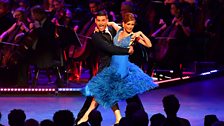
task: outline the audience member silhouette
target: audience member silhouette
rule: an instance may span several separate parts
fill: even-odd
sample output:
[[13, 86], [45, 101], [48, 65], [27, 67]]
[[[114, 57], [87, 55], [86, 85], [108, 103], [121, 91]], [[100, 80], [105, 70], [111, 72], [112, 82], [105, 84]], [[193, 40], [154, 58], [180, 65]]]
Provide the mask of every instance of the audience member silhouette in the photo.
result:
[[216, 115], [205, 115], [204, 122], [204, 126], [213, 126], [211, 125], [217, 121], [219, 121]]
[[[0, 111], [0, 122], [1, 120], [2, 115]], [[1, 123], [0, 126], [3, 126]]]
[[88, 121], [89, 122], [91, 126], [101, 126], [101, 123], [103, 119], [101, 114], [98, 110], [94, 110], [89, 114]]
[[53, 121], [49, 120], [50, 119], [46, 119], [40, 122], [40, 126], [55, 126]]
[[122, 117], [119, 123], [119, 126], [130, 126], [131, 124], [129, 120], [125, 117]]
[[149, 122], [148, 115], [144, 110], [139, 110], [133, 114], [131, 118], [132, 122], [132, 126], [148, 126]]
[[36, 120], [31, 118], [31, 119], [26, 120], [25, 122], [25, 126], [39, 126], [39, 122]]
[[190, 122], [186, 119], [178, 117], [177, 118], [177, 113], [180, 107], [179, 100], [173, 95], [167, 95], [169, 96], [165, 96], [162, 101], [163, 103], [164, 110], [167, 116], [167, 118], [165, 122], [164, 126], [190, 126]]
[[57, 111], [55, 114], [54, 112], [53, 121], [55, 124], [55, 126], [73, 126], [74, 124], [74, 120], [75, 120], [74, 116], [72, 112], [68, 110], [61, 110]]
[[150, 119], [150, 123], [151, 121], [150, 126], [163, 126], [165, 122], [166, 119], [164, 115], [160, 113], [156, 113], [158, 114], [154, 114]]
[[24, 111], [20, 109], [13, 109], [13, 111], [12, 109], [8, 115], [8, 122], [9, 126], [24, 126], [25, 125], [26, 115]]
[[213, 122], [212, 126], [224, 126], [224, 121], [218, 121], [214, 123]]
[[136, 112], [141, 109], [141, 107], [138, 103], [134, 102], [130, 102], [132, 103], [127, 104], [125, 113], [125, 117], [129, 118]]

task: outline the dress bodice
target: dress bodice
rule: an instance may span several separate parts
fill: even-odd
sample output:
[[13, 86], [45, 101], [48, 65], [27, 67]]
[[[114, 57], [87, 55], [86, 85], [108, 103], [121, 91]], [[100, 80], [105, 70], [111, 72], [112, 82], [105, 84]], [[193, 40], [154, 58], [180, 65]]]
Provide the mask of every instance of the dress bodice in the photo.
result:
[[131, 35], [128, 36], [123, 38], [120, 40], [118, 40], [120, 34], [123, 29], [123, 28], [119, 30], [115, 36], [113, 40], [114, 41], [114, 45], [125, 48], [128, 48], [130, 43], [131, 37]]
[[[111, 65], [115, 65], [117, 68], [117, 73], [118, 73], [122, 76], [120, 77], [125, 77], [127, 75], [128, 71], [128, 69], [129, 55], [113, 55], [112, 58], [110, 66]], [[120, 40], [118, 40], [120, 33], [123, 29], [120, 29], [115, 36], [113, 41], [114, 45], [125, 48], [128, 48], [129, 47], [130, 39], [131, 41], [131, 36], [129, 36], [125, 37]]]

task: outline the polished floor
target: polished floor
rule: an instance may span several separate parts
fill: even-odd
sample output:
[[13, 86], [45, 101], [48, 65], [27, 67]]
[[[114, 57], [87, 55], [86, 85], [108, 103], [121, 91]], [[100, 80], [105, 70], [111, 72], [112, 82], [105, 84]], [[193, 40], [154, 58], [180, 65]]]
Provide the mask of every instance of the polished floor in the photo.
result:
[[[189, 119], [192, 126], [203, 126], [203, 120], [205, 115], [210, 114], [216, 114], [220, 120], [224, 120], [224, 77], [218, 77], [216, 78], [212, 78], [208, 80], [187, 83], [175, 86], [154, 90], [140, 95], [145, 108], [150, 118], [153, 114], [160, 113], [164, 114], [162, 104], [162, 98], [167, 95], [171, 94], [175, 94], [179, 98], [181, 106], [177, 116], [183, 117]], [[0, 122], [1, 123], [7, 126], [7, 115], [11, 109], [18, 108], [23, 109], [27, 115], [27, 119], [34, 118], [40, 121], [44, 119], [52, 119], [54, 112], [61, 109], [68, 109], [72, 111], [75, 116], [81, 107], [86, 97], [79, 95], [75, 95], [73, 96], [40, 96], [24, 97], [19, 96], [15, 97], [9, 96], [0, 96], [0, 110], [2, 114], [2, 118]], [[112, 111], [101, 107], [98, 109], [101, 111], [103, 118], [102, 126], [111, 126], [115, 120], [113, 116]], [[119, 103], [121, 110], [123, 116], [124, 114], [126, 104], [123, 100]]]

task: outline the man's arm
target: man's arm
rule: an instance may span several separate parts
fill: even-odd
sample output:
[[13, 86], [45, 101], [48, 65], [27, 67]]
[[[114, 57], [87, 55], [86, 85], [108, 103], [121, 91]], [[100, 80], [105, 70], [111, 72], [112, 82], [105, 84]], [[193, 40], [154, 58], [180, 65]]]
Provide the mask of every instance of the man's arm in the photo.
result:
[[111, 54], [112, 55], [125, 55], [129, 54], [129, 49], [127, 48], [122, 48], [114, 45], [107, 42], [106, 43], [104, 39], [100, 34], [102, 33], [95, 33], [94, 35], [93, 33], [92, 39], [96, 46], [101, 49]]

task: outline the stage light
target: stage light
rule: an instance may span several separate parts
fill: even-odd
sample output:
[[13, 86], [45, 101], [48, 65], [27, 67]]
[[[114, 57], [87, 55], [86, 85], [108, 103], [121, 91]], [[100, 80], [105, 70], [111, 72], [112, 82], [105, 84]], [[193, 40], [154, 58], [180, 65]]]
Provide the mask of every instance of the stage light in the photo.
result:
[[199, 74], [201, 75], [208, 75], [212, 73], [210, 72], [205, 72], [203, 73]]
[[209, 72], [213, 73], [218, 72], [218, 70], [212, 70]]

